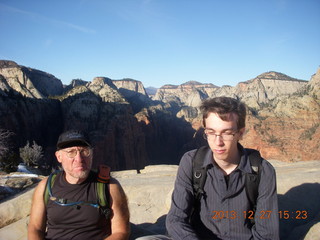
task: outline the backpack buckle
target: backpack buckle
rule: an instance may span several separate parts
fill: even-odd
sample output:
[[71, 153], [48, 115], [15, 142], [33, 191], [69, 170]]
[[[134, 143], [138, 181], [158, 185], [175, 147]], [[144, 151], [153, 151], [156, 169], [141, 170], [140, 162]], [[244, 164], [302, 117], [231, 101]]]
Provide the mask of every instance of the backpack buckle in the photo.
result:
[[103, 214], [105, 215], [106, 219], [110, 219], [112, 214], [112, 210], [111, 209], [106, 207], [101, 207], [100, 205], [100, 208]]
[[195, 171], [194, 173], [194, 177], [198, 179], [202, 177], [202, 175], [201, 171]]

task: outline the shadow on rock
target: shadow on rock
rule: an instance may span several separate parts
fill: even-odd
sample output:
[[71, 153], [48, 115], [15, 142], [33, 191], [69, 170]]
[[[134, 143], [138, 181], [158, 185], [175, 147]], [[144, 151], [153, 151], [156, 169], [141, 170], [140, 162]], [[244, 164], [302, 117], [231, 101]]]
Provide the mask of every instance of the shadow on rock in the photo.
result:
[[317, 217], [320, 213], [320, 183], [306, 183], [292, 188], [287, 192], [283, 195], [278, 195], [279, 212], [280, 224], [280, 238], [286, 240], [298, 240], [303, 239], [313, 225], [319, 222], [319, 218], [318, 220]]
[[[283, 195], [279, 194], [278, 196], [280, 227], [280, 240], [302, 240], [312, 226], [320, 222], [319, 216], [320, 216], [320, 183], [306, 183], [292, 188]], [[132, 232], [130, 240], [132, 240], [138, 237], [149, 235], [162, 234], [166, 234], [166, 229], [165, 225], [166, 215], [164, 215], [158, 218], [156, 223], [131, 224]]]
[[41, 181], [41, 179], [39, 178], [34, 177], [30, 178], [26, 177], [16, 177], [14, 178], [8, 178], [5, 183], [4, 186], [0, 186], [0, 203], [3, 203], [1, 202], [6, 201], [14, 197], [18, 194], [23, 192], [24, 190], [28, 189], [34, 185]]
[[159, 217], [155, 223], [145, 223], [134, 225], [136, 224], [131, 224], [131, 231], [130, 240], [133, 240], [139, 237], [150, 235], [155, 235], [159, 234], [164, 235], [166, 234], [166, 226], [165, 228], [166, 215], [162, 215], [164, 216]]

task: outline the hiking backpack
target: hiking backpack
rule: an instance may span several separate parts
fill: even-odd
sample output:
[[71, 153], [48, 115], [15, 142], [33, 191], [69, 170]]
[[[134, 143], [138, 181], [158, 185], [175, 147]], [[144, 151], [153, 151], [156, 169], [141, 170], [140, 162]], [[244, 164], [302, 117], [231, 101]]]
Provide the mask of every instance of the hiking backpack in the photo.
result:
[[[252, 149], [246, 148], [245, 151], [249, 159], [252, 170], [252, 173], [246, 173], [245, 178], [245, 188], [246, 192], [251, 208], [251, 210], [255, 212], [257, 203], [259, 182], [260, 182], [262, 163], [262, 158], [259, 151]], [[196, 205], [199, 204], [201, 197], [205, 196], [204, 185], [206, 181], [207, 173], [208, 166], [203, 167], [203, 163], [205, 156], [210, 150], [208, 146], [201, 146], [196, 152], [192, 160], [193, 180], [193, 187], [195, 198]]]
[[89, 205], [96, 208], [99, 208], [108, 220], [110, 218], [111, 212], [109, 200], [109, 191], [108, 186], [110, 179], [110, 168], [105, 165], [100, 165], [97, 176], [96, 183], [95, 181], [97, 192], [97, 202], [85, 202], [81, 201], [77, 202], [74, 202], [70, 200], [61, 198], [57, 198], [52, 195], [52, 188], [54, 184], [56, 176], [61, 171], [56, 171], [50, 174], [47, 181], [46, 186], [44, 193], [44, 202], [46, 206], [49, 200], [53, 201], [61, 206], [70, 206]]

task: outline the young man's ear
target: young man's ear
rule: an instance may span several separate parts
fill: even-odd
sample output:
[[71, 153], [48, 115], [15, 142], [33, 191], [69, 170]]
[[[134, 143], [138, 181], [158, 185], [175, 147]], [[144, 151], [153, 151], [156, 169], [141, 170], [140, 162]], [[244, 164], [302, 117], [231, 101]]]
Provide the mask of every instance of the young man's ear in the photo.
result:
[[242, 140], [245, 133], [245, 127], [239, 130], [239, 140]]

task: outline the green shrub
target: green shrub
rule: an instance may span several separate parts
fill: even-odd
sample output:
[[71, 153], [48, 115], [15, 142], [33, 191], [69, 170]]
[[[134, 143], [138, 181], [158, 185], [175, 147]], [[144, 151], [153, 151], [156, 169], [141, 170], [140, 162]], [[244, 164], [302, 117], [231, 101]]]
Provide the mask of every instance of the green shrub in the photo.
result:
[[20, 157], [26, 165], [27, 166], [32, 166], [30, 167], [38, 166], [41, 161], [43, 157], [43, 150], [41, 146], [37, 145], [35, 141], [34, 140], [32, 146], [30, 146], [29, 141], [28, 141], [26, 145], [22, 148], [19, 149], [20, 155]]

